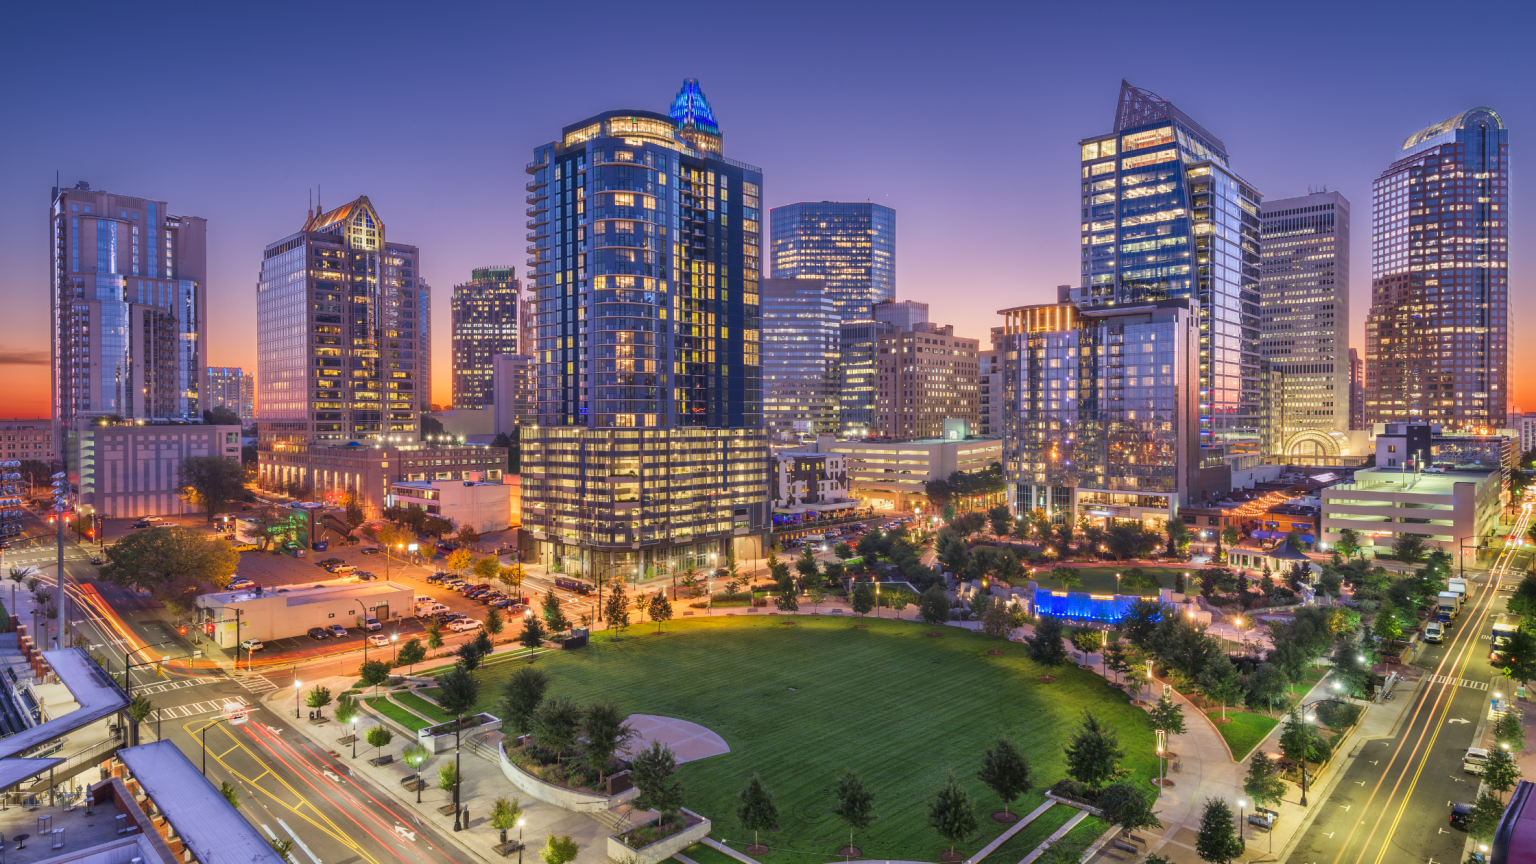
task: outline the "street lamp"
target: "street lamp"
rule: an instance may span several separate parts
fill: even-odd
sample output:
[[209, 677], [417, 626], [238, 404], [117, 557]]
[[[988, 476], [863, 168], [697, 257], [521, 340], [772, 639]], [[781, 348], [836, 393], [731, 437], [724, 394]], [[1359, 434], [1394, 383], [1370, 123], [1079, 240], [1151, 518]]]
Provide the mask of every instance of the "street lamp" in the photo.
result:
[[1244, 829], [1245, 817], [1245, 800], [1240, 797], [1237, 801], [1240, 811], [1239, 820], [1239, 827], [1240, 841], [1245, 841]]
[[520, 817], [516, 823], [519, 831], [519, 864], [522, 864], [523, 838], [523, 831], [526, 820]]
[[356, 742], [357, 744], [356, 728], [357, 718], [355, 713], [350, 723], [351, 727], [352, 749], [352, 758], [356, 759]]
[[295, 719], [300, 719], [299, 695], [301, 687], [301, 682], [296, 678], [294, 679], [293, 686], [295, 697]]
[[[129, 661], [133, 655], [152, 647], [158, 647], [162, 645], [171, 644], [171, 640], [144, 646], [124, 654], [125, 671], [125, 692], [131, 704], [133, 698], [131, 672], [132, 666]], [[138, 722], [134, 721], [132, 727], [133, 739], [132, 744], [137, 745]]]

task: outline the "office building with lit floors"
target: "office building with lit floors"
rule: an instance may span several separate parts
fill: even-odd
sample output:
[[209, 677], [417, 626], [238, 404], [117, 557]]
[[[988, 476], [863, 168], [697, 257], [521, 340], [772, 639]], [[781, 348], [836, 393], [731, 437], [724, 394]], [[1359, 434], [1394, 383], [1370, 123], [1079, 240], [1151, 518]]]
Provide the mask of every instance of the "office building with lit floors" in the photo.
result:
[[537, 294], [538, 424], [521, 429], [522, 521], [527, 557], [588, 574], [598, 567], [629, 576], [667, 566], [707, 566], [711, 556], [759, 557], [769, 521], [769, 461], [763, 409], [760, 261], [762, 170], [723, 155], [723, 134], [697, 80], [688, 79], [666, 113], [644, 110], [610, 110], [563, 128], [559, 140], [537, 147], [528, 168], [531, 257], [526, 272]]
[[166, 202], [94, 190], [83, 181], [70, 188], [53, 188], [50, 206], [50, 318], [52, 417], [66, 430], [81, 416], [116, 417], [138, 420], [199, 420], [208, 406], [206, 220], [169, 214]]
[[258, 463], [268, 463], [280, 452], [288, 460], [312, 445], [325, 447], [350, 441], [381, 442], [392, 436], [419, 439], [421, 389], [427, 386], [425, 362], [429, 348], [422, 335], [426, 291], [418, 285], [419, 255], [417, 248], [387, 239], [385, 225], [366, 195], [331, 211], [311, 212], [301, 230], [266, 246], [257, 291], [258, 388], [260, 415], [258, 422]]
[[876, 302], [872, 307], [872, 319], [844, 320], [840, 323], [838, 375], [840, 385], [839, 400], [838, 435], [849, 438], [864, 438], [876, 434], [876, 348], [881, 336], [910, 330], [928, 324], [928, 304], [915, 301], [885, 301]]
[[881, 336], [876, 351], [876, 431], [879, 436], [899, 439], [939, 438], [944, 435], [944, 420], [963, 420], [973, 429], [978, 421], [979, 363], [978, 340], [955, 336], [953, 326], [927, 324], [908, 331]]
[[1261, 207], [1260, 354], [1268, 365], [1268, 422], [1264, 424], [1266, 460], [1285, 464], [1339, 464], [1341, 460], [1360, 462], [1366, 457], [1366, 435], [1350, 436], [1349, 283], [1350, 203], [1340, 193], [1326, 191], [1295, 198], [1266, 201]]
[[494, 402], [494, 357], [519, 353], [519, 330], [520, 284], [515, 278], [514, 267], [474, 268], [469, 282], [454, 286], [451, 303], [452, 327], [452, 403], [455, 409], [481, 409], [491, 407]]
[[1505, 424], [1509, 405], [1508, 353], [1509, 287], [1509, 133], [1498, 113], [1479, 106], [1408, 136], [1396, 158], [1374, 183], [1372, 288], [1370, 313], [1366, 323], [1364, 423], [1418, 420], [1460, 426], [1499, 428]]
[[895, 210], [880, 204], [825, 202], [800, 202], [771, 209], [770, 249], [772, 279], [814, 278], [824, 280], [840, 320], [870, 320], [874, 303], [895, 300]]
[[1070, 299], [1085, 308], [1121, 307], [1188, 297], [1201, 326], [1200, 441], [1202, 462], [1228, 461], [1234, 471], [1257, 467], [1260, 460], [1261, 391], [1259, 361], [1260, 193], [1233, 171], [1224, 142], [1161, 96], [1122, 81], [1113, 132], [1081, 140], [1081, 280]]
[[800, 442], [821, 434], [834, 434], [838, 428], [838, 346], [840, 327], [833, 303], [821, 279], [771, 279], [762, 281], [762, 368], [765, 423], [774, 442]]
[[1203, 463], [1198, 439], [1201, 339], [1198, 305], [1187, 297], [1122, 306], [1080, 307], [1067, 303], [1001, 309], [1005, 322], [997, 347], [1004, 358], [1003, 471], [1010, 504], [1017, 513], [1039, 508], [1065, 521], [1133, 520], [1157, 529], [1184, 506], [1231, 490], [1230, 465], [1222, 458]]

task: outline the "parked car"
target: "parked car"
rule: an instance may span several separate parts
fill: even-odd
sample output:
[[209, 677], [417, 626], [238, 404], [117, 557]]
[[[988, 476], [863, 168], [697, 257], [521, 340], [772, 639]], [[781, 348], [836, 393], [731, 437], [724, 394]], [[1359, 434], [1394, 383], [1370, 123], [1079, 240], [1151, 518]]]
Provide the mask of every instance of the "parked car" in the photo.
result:
[[337, 564], [343, 563], [343, 559], [333, 557], [315, 562], [318, 567], [327, 568]]
[[324, 628], [318, 627], [314, 627], [307, 630], [307, 635], [311, 638], [317, 641], [323, 641], [328, 637], [328, 633]]
[[1449, 817], [1449, 824], [1454, 828], [1467, 829], [1473, 807], [1472, 804], [1464, 802], [1452, 802]]
[[377, 579], [377, 575], [369, 571], [358, 570], [353, 572], [353, 575], [361, 581], [373, 581]]
[[378, 554], [382, 551], [380, 547], [367, 547], [361, 550], [361, 554], [369, 555]]
[[428, 617], [448, 611], [448, 607], [442, 604], [436, 603], [432, 603], [419, 606], [416, 613], [418, 617]]
[[104, 562], [100, 555], [93, 555], [90, 560], [90, 563], [95, 566], [99, 566]]
[[347, 633], [346, 628], [338, 624], [330, 625], [328, 629], [331, 636], [338, 638], [346, 637]]
[[381, 634], [372, 634], [367, 637], [367, 644], [374, 647], [388, 647], [390, 642], [389, 638]]
[[239, 579], [231, 581], [228, 589], [237, 591], [250, 589], [256, 587], [257, 583], [248, 579]]
[[254, 543], [238, 543], [233, 546], [235, 552], [257, 551], [258, 545]]
[[137, 529], [142, 529], [151, 527], [152, 523], [145, 521], [141, 520], [132, 524], [130, 528]]
[[442, 584], [449, 575], [448, 573], [442, 572], [437, 572], [427, 577], [425, 581], [429, 584]]
[[239, 646], [248, 652], [262, 651], [265, 645], [260, 639], [244, 639]]
[[342, 575], [353, 572], [358, 569], [355, 565], [343, 563], [328, 568], [333, 574]]
[[1490, 752], [1483, 748], [1471, 747], [1466, 749], [1463, 759], [1463, 772], [1481, 775], [1485, 767]]
[[473, 619], [466, 618], [455, 621], [447, 626], [454, 632], [460, 632], [478, 629], [483, 625], [480, 621]]

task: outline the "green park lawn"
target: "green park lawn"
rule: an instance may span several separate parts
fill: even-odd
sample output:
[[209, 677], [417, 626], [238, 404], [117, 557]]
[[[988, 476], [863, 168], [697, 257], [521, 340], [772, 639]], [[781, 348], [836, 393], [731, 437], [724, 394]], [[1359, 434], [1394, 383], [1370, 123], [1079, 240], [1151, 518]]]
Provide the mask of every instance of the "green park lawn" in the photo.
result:
[[[1228, 708], [1227, 713], [1228, 723], [1215, 722], [1216, 727], [1231, 750], [1234, 759], [1240, 762], [1244, 761], [1248, 754], [1266, 737], [1279, 721], [1267, 716]], [[1221, 712], [1216, 710], [1207, 712], [1213, 721], [1220, 721]]]
[[[408, 707], [438, 723], [450, 722], [453, 718], [437, 704], [415, 693], [409, 692], [402, 692], [394, 695], [395, 701]], [[428, 695], [437, 691], [433, 690]]]
[[[1035, 772], [1035, 789], [1011, 806], [1025, 814], [1044, 800], [1044, 789], [1064, 775], [1064, 746], [1087, 708], [1119, 735], [1127, 766], [1144, 784], [1157, 770], [1148, 716], [1097, 676], [1068, 665], [1054, 670], [1055, 684], [1036, 680], [1044, 670], [1027, 659], [1021, 645], [1004, 643], [1002, 656], [987, 656], [993, 640], [958, 628], [942, 627], [938, 639], [926, 635], [933, 629], [912, 621], [801, 615], [786, 627], [787, 616], [723, 617], [669, 622], [661, 636], [651, 626], [633, 627], [618, 641], [601, 632], [585, 650], [542, 654], [535, 662], [552, 680], [547, 696], [568, 696], [580, 704], [611, 699], [625, 712], [655, 714], [698, 722], [723, 736], [732, 752], [683, 765], [677, 775], [687, 789], [686, 806], [714, 820], [715, 837], [739, 846], [751, 839], [735, 821], [736, 794], [753, 772], [758, 772], [778, 803], [782, 830], [769, 841], [780, 849], [763, 857], [770, 864], [830, 855], [847, 842], [846, 827], [830, 813], [831, 790], [845, 769], [855, 769], [874, 794], [877, 821], [856, 839], [866, 859], [934, 860], [947, 846], [926, 824], [926, 802], [951, 770], [971, 796], [981, 828], [959, 848], [971, 854], [1006, 828], [987, 817], [1003, 803], [975, 777], [984, 751], [1000, 736], [1009, 737], [1028, 755]], [[502, 684], [521, 663], [483, 668], [480, 709], [494, 712]]]
[[[1068, 589], [1077, 592], [1107, 594], [1116, 592], [1116, 573], [1125, 574], [1131, 566], [1119, 567], [1073, 567], [1082, 578], [1082, 584]], [[1191, 583], [1198, 569], [1180, 568], [1141, 567], [1145, 574], [1155, 577], [1164, 588], [1174, 589], [1177, 573], [1189, 573]], [[1041, 589], [1063, 590], [1063, 585], [1046, 570], [1035, 574], [1034, 579]], [[1139, 592], [1145, 596], [1156, 596], [1159, 590], [1144, 586]], [[1125, 586], [1122, 579], [1120, 593], [1129, 594], [1135, 589]]]
[[415, 715], [398, 705], [392, 703], [384, 696], [365, 699], [366, 704], [378, 713], [415, 732], [433, 725], [433, 721], [425, 720]]

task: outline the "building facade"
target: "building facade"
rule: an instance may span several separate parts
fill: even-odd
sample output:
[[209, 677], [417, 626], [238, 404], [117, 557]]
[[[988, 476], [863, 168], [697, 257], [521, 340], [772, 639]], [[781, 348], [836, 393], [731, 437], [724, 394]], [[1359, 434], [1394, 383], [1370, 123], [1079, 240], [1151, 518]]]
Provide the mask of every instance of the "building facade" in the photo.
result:
[[1399, 535], [1412, 534], [1422, 537], [1428, 549], [1440, 549], [1454, 556], [1492, 536], [1503, 508], [1503, 488], [1498, 471], [1453, 471], [1436, 474], [1405, 472], [1399, 467], [1356, 470], [1353, 482], [1338, 484], [1322, 490], [1322, 542], [1337, 543], [1344, 528], [1353, 529], [1368, 552], [1374, 547], [1392, 547]]
[[499, 354], [492, 357], [493, 373], [493, 433], [517, 436], [519, 427], [537, 423], [537, 358], [527, 354]]
[[93, 190], [83, 181], [72, 188], [53, 188], [50, 210], [50, 340], [53, 417], [65, 429], [81, 417], [117, 417], [134, 420], [197, 420], [207, 406], [206, 222], [201, 218], [170, 215], [166, 202]]
[[1509, 171], [1508, 132], [1497, 112], [1480, 106], [1410, 135], [1394, 162], [1374, 181], [1372, 301], [1366, 328], [1364, 423], [1417, 420], [1456, 426], [1501, 427], [1506, 420], [1509, 396], [1507, 372], [1508, 351]]
[[814, 278], [823, 280], [841, 321], [871, 320], [873, 304], [895, 299], [895, 210], [871, 203], [803, 202], [771, 209], [771, 278], [778, 279]]
[[925, 491], [926, 482], [948, 478], [957, 471], [971, 473], [986, 470], [1002, 459], [1003, 441], [995, 438], [956, 437], [902, 441], [870, 440], [846, 441], [824, 436], [814, 444], [814, 452], [845, 456], [850, 493], [863, 504], [877, 509], [909, 511], [929, 509]]
[[820, 279], [770, 279], [762, 281], [762, 350], [765, 424], [775, 441], [799, 441], [839, 430], [838, 370], [840, 326], [833, 300]]
[[[1004, 401], [1003, 354], [995, 349], [979, 352], [978, 397], [978, 434], [987, 437], [1002, 437], [1004, 428]], [[994, 328], [992, 343], [996, 345], [1001, 340], [1001, 328]]]
[[1011, 505], [1018, 512], [1039, 508], [1065, 521], [1127, 519], [1155, 528], [1177, 514], [1179, 506], [1208, 499], [1212, 492], [1230, 490], [1231, 474], [1227, 461], [1203, 462], [1198, 440], [1201, 340], [1198, 304], [1187, 297], [1124, 306], [1037, 305], [1000, 310], [1005, 322], [998, 350], [1004, 355], [1004, 432], [1003, 471]]
[[183, 500], [178, 474], [179, 463], [188, 458], [214, 456], [238, 463], [241, 455], [241, 427], [236, 425], [110, 423], [104, 420], [79, 417], [68, 433], [65, 450], [67, 475], [78, 486], [81, 504], [89, 505], [105, 518], [115, 519], [200, 512], [198, 507]]
[[[677, 559], [725, 553], [728, 543], [762, 535], [768, 524], [768, 451], [763, 421], [760, 268], [762, 170], [724, 156], [722, 133], [697, 81], [688, 79], [667, 112], [611, 110], [563, 128], [560, 139], [537, 148], [527, 168], [531, 250], [527, 273], [538, 296], [538, 426], [522, 429], [523, 521], [539, 559], [628, 569], [629, 574]], [[625, 462], [626, 482], [609, 471], [612, 453], [642, 461]]]
[[1349, 279], [1350, 206], [1338, 192], [1319, 192], [1300, 197], [1265, 201], [1260, 210], [1260, 355], [1268, 364], [1269, 418], [1265, 459], [1282, 462], [1298, 458], [1325, 459], [1364, 455], [1350, 452]]
[[474, 268], [469, 282], [454, 286], [451, 305], [453, 406], [457, 409], [478, 409], [491, 407], [494, 402], [494, 357], [519, 353], [519, 330], [520, 287], [513, 266]]
[[370, 518], [376, 518], [385, 505], [390, 485], [399, 481], [460, 480], [472, 474], [499, 482], [507, 466], [507, 448], [468, 444], [433, 446], [348, 442], [344, 444], [318, 444], [302, 449], [277, 449], [258, 461], [257, 484], [268, 489], [306, 491], [316, 499], [339, 501], [353, 494]]
[[419, 282], [418, 248], [387, 240], [385, 226], [366, 195], [331, 211], [311, 212], [301, 230], [265, 247], [257, 291], [258, 383], [258, 462], [286, 474], [288, 464], [304, 464], [304, 453], [312, 446], [326, 448], [345, 442], [419, 438], [422, 390], [426, 385], [428, 347], [421, 319], [430, 300]]
[[[0, 420], [0, 461], [35, 461], [49, 465], [59, 457], [53, 445], [52, 422], [47, 419], [28, 420], [22, 419]], [[47, 476], [38, 476], [29, 481], [35, 483], [40, 482], [45, 486], [49, 484]]]
[[1232, 171], [1224, 143], [1162, 97], [1122, 81], [1114, 132], [1081, 140], [1081, 281], [1071, 298], [1085, 308], [1134, 305], [1186, 297], [1199, 312], [1201, 334], [1200, 431], [1201, 463], [1229, 462], [1234, 470], [1256, 465], [1260, 457], [1259, 282], [1259, 192]]
[[253, 422], [255, 415], [255, 375], [244, 373], [242, 367], [207, 367], [209, 400], [209, 408], [222, 407], [234, 412], [241, 420], [243, 424]]
[[470, 526], [481, 534], [503, 531], [510, 526], [514, 485], [503, 481], [513, 479], [505, 474], [493, 482], [477, 472], [464, 472], [463, 478], [456, 480], [417, 480], [397, 481], [391, 484], [386, 506], [414, 507], [430, 514], [451, 520], [455, 526]]
[[1357, 349], [1352, 347], [1349, 351], [1350, 377], [1350, 431], [1365, 429], [1364, 420], [1363, 361]]
[[842, 437], [862, 438], [874, 435], [876, 427], [875, 364], [877, 343], [880, 337], [928, 324], [928, 304], [914, 301], [888, 301], [876, 302], [872, 308], [872, 318], [841, 321], [839, 336], [839, 378], [840, 384], [839, 433]]
[[955, 336], [953, 326], [927, 324], [911, 330], [880, 336], [876, 351], [876, 432], [879, 436], [902, 440], [942, 437], [946, 419], [965, 420], [972, 429], [978, 424], [979, 341]]
[[774, 454], [774, 477], [773, 500], [775, 526], [782, 529], [796, 527], [826, 516], [845, 514], [858, 508], [858, 501], [851, 495], [847, 456], [839, 454], [793, 451], [782, 451]]

